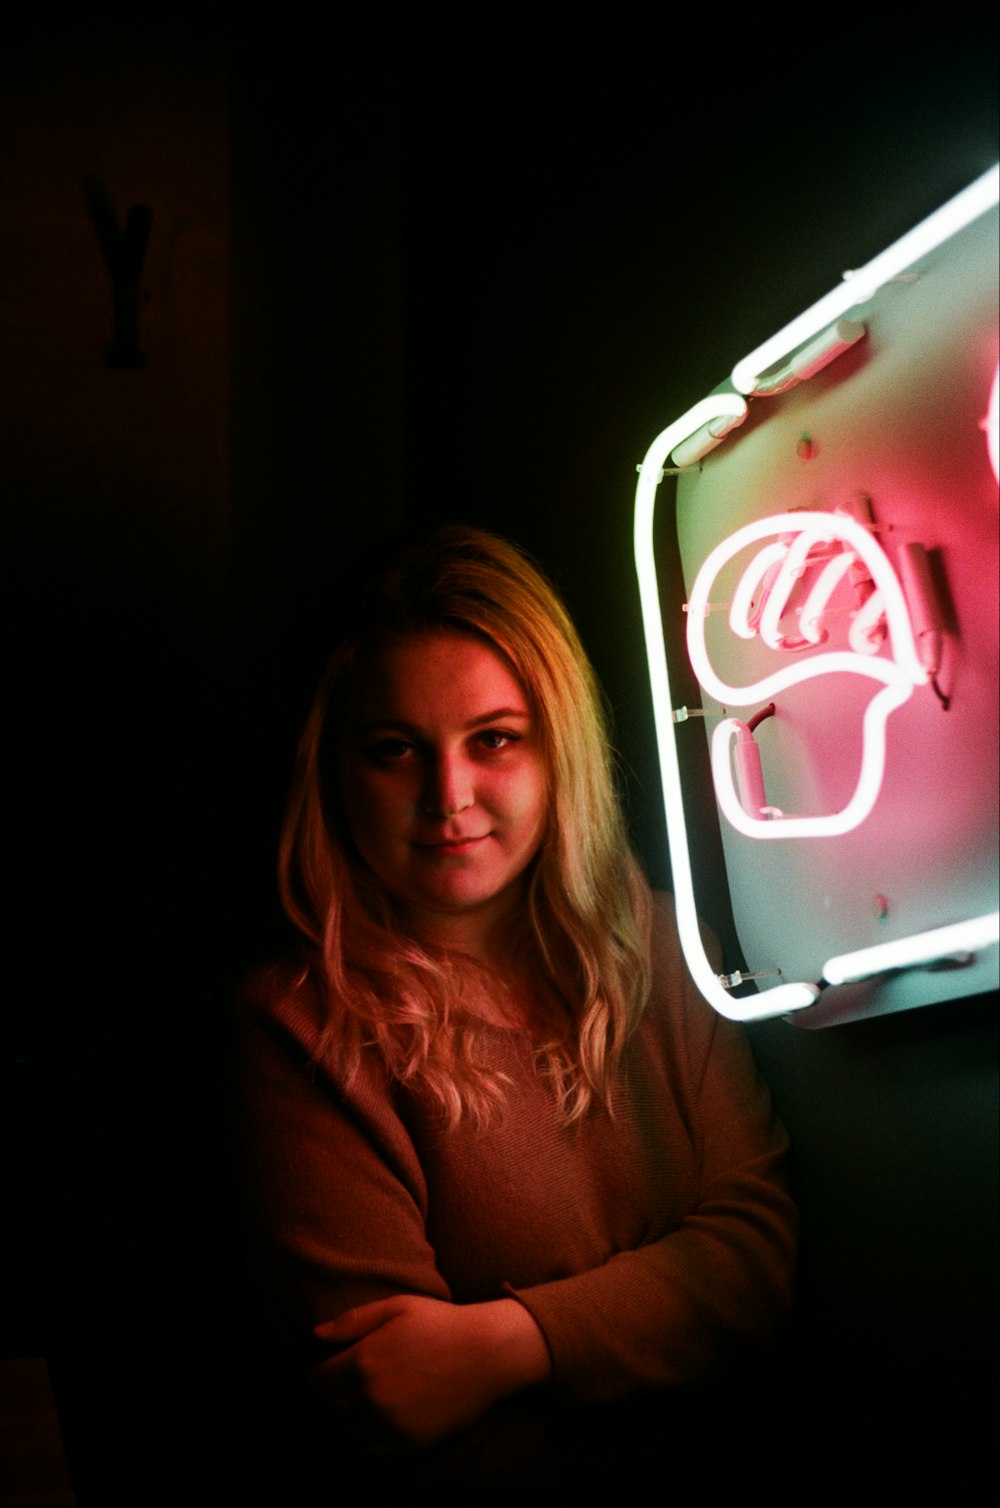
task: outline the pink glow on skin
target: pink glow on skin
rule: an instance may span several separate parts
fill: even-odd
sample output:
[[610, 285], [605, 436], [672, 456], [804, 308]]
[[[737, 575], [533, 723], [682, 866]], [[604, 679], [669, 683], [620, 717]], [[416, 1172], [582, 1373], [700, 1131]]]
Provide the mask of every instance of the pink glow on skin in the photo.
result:
[[500, 946], [505, 921], [524, 899], [527, 871], [542, 842], [548, 822], [548, 777], [529, 700], [501, 656], [478, 639], [452, 632], [428, 632], [361, 658], [346, 691], [338, 763], [342, 802], [349, 830], [361, 859], [403, 907], [416, 935], [488, 956]]
[[[915, 642], [902, 589], [888, 557], [866, 529], [844, 513], [777, 514], [740, 528], [709, 554], [696, 579], [688, 606], [687, 640], [692, 665], [704, 689], [723, 705], [743, 707], [771, 699], [794, 686], [836, 672], [863, 675], [882, 684], [863, 717], [862, 764], [854, 794], [839, 812], [813, 816], [762, 815], [745, 810], [733, 778], [730, 747], [746, 724], [726, 717], [712, 735], [712, 769], [719, 804], [731, 825], [745, 835], [763, 839], [834, 836], [850, 831], [868, 816], [878, 796], [885, 765], [885, 729], [889, 715], [929, 679]], [[711, 590], [720, 571], [744, 549], [778, 534], [778, 543], [765, 544], [747, 566], [736, 589], [730, 613], [730, 629], [742, 639], [758, 634], [773, 650], [810, 648], [821, 639], [821, 615], [838, 580], [852, 564], [864, 562], [875, 589], [849, 627], [850, 650], [795, 655], [795, 660], [748, 686], [729, 685], [714, 672], [704, 637]], [[839, 552], [847, 557], [840, 574], [825, 569], [805, 602], [802, 639], [793, 641], [782, 635], [778, 625], [808, 560]], [[892, 656], [876, 656], [883, 618], [888, 629]], [[752, 599], [758, 588], [767, 598], [762, 610], [752, 611]]]

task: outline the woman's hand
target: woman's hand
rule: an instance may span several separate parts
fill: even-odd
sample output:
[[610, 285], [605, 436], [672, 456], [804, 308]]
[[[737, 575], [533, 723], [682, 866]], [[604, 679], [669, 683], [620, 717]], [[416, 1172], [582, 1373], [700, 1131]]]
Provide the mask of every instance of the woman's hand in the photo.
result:
[[316, 1326], [317, 1338], [342, 1349], [316, 1369], [316, 1387], [342, 1412], [358, 1410], [388, 1436], [414, 1447], [428, 1447], [478, 1422], [499, 1399], [548, 1378], [551, 1366], [547, 1345], [531, 1314], [513, 1298], [471, 1305], [458, 1305], [423, 1296], [403, 1294], [350, 1309], [336, 1320]]

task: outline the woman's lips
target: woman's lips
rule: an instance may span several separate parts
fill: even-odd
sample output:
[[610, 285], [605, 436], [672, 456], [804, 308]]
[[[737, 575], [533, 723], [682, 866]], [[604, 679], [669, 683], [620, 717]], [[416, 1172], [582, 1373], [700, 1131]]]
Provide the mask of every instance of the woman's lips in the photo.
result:
[[489, 834], [463, 837], [430, 842], [421, 842], [414, 845], [419, 849], [435, 855], [448, 856], [460, 855], [470, 852], [479, 844], [485, 841]]

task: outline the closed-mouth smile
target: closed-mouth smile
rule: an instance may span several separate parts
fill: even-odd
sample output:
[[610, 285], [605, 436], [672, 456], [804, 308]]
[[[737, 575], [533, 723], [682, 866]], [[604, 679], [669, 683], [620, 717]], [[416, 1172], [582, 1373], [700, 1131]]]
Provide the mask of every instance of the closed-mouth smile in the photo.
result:
[[429, 842], [418, 842], [415, 846], [424, 851], [444, 856], [464, 854], [471, 851], [488, 837], [488, 833], [480, 835], [472, 835]]

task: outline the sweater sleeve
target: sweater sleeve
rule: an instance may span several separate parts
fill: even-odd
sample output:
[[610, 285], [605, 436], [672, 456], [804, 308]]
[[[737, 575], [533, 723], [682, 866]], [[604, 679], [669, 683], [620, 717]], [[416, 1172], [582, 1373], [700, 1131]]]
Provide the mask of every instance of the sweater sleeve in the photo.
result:
[[510, 1291], [534, 1316], [549, 1344], [557, 1387], [582, 1401], [610, 1400], [649, 1386], [673, 1386], [697, 1380], [744, 1346], [771, 1337], [790, 1305], [797, 1239], [797, 1214], [785, 1180], [786, 1133], [775, 1115], [768, 1090], [759, 1077], [743, 1029], [715, 1013], [688, 982], [669, 916], [661, 918], [656, 992], [671, 998], [656, 1025], [671, 1090], [695, 1147], [696, 1187], [688, 1212], [676, 1229], [633, 1250], [618, 1252], [601, 1265], [565, 1279]]
[[250, 989], [238, 1028], [235, 1070], [236, 1115], [241, 1203], [259, 1281], [284, 1328], [302, 1333], [356, 1305], [402, 1292], [449, 1300], [451, 1296], [426, 1235], [427, 1187], [418, 1155], [378, 1069], [369, 1062], [355, 1090], [347, 1096], [327, 1067], [312, 1060], [319, 1026], [308, 990], [283, 990], [275, 974]]

